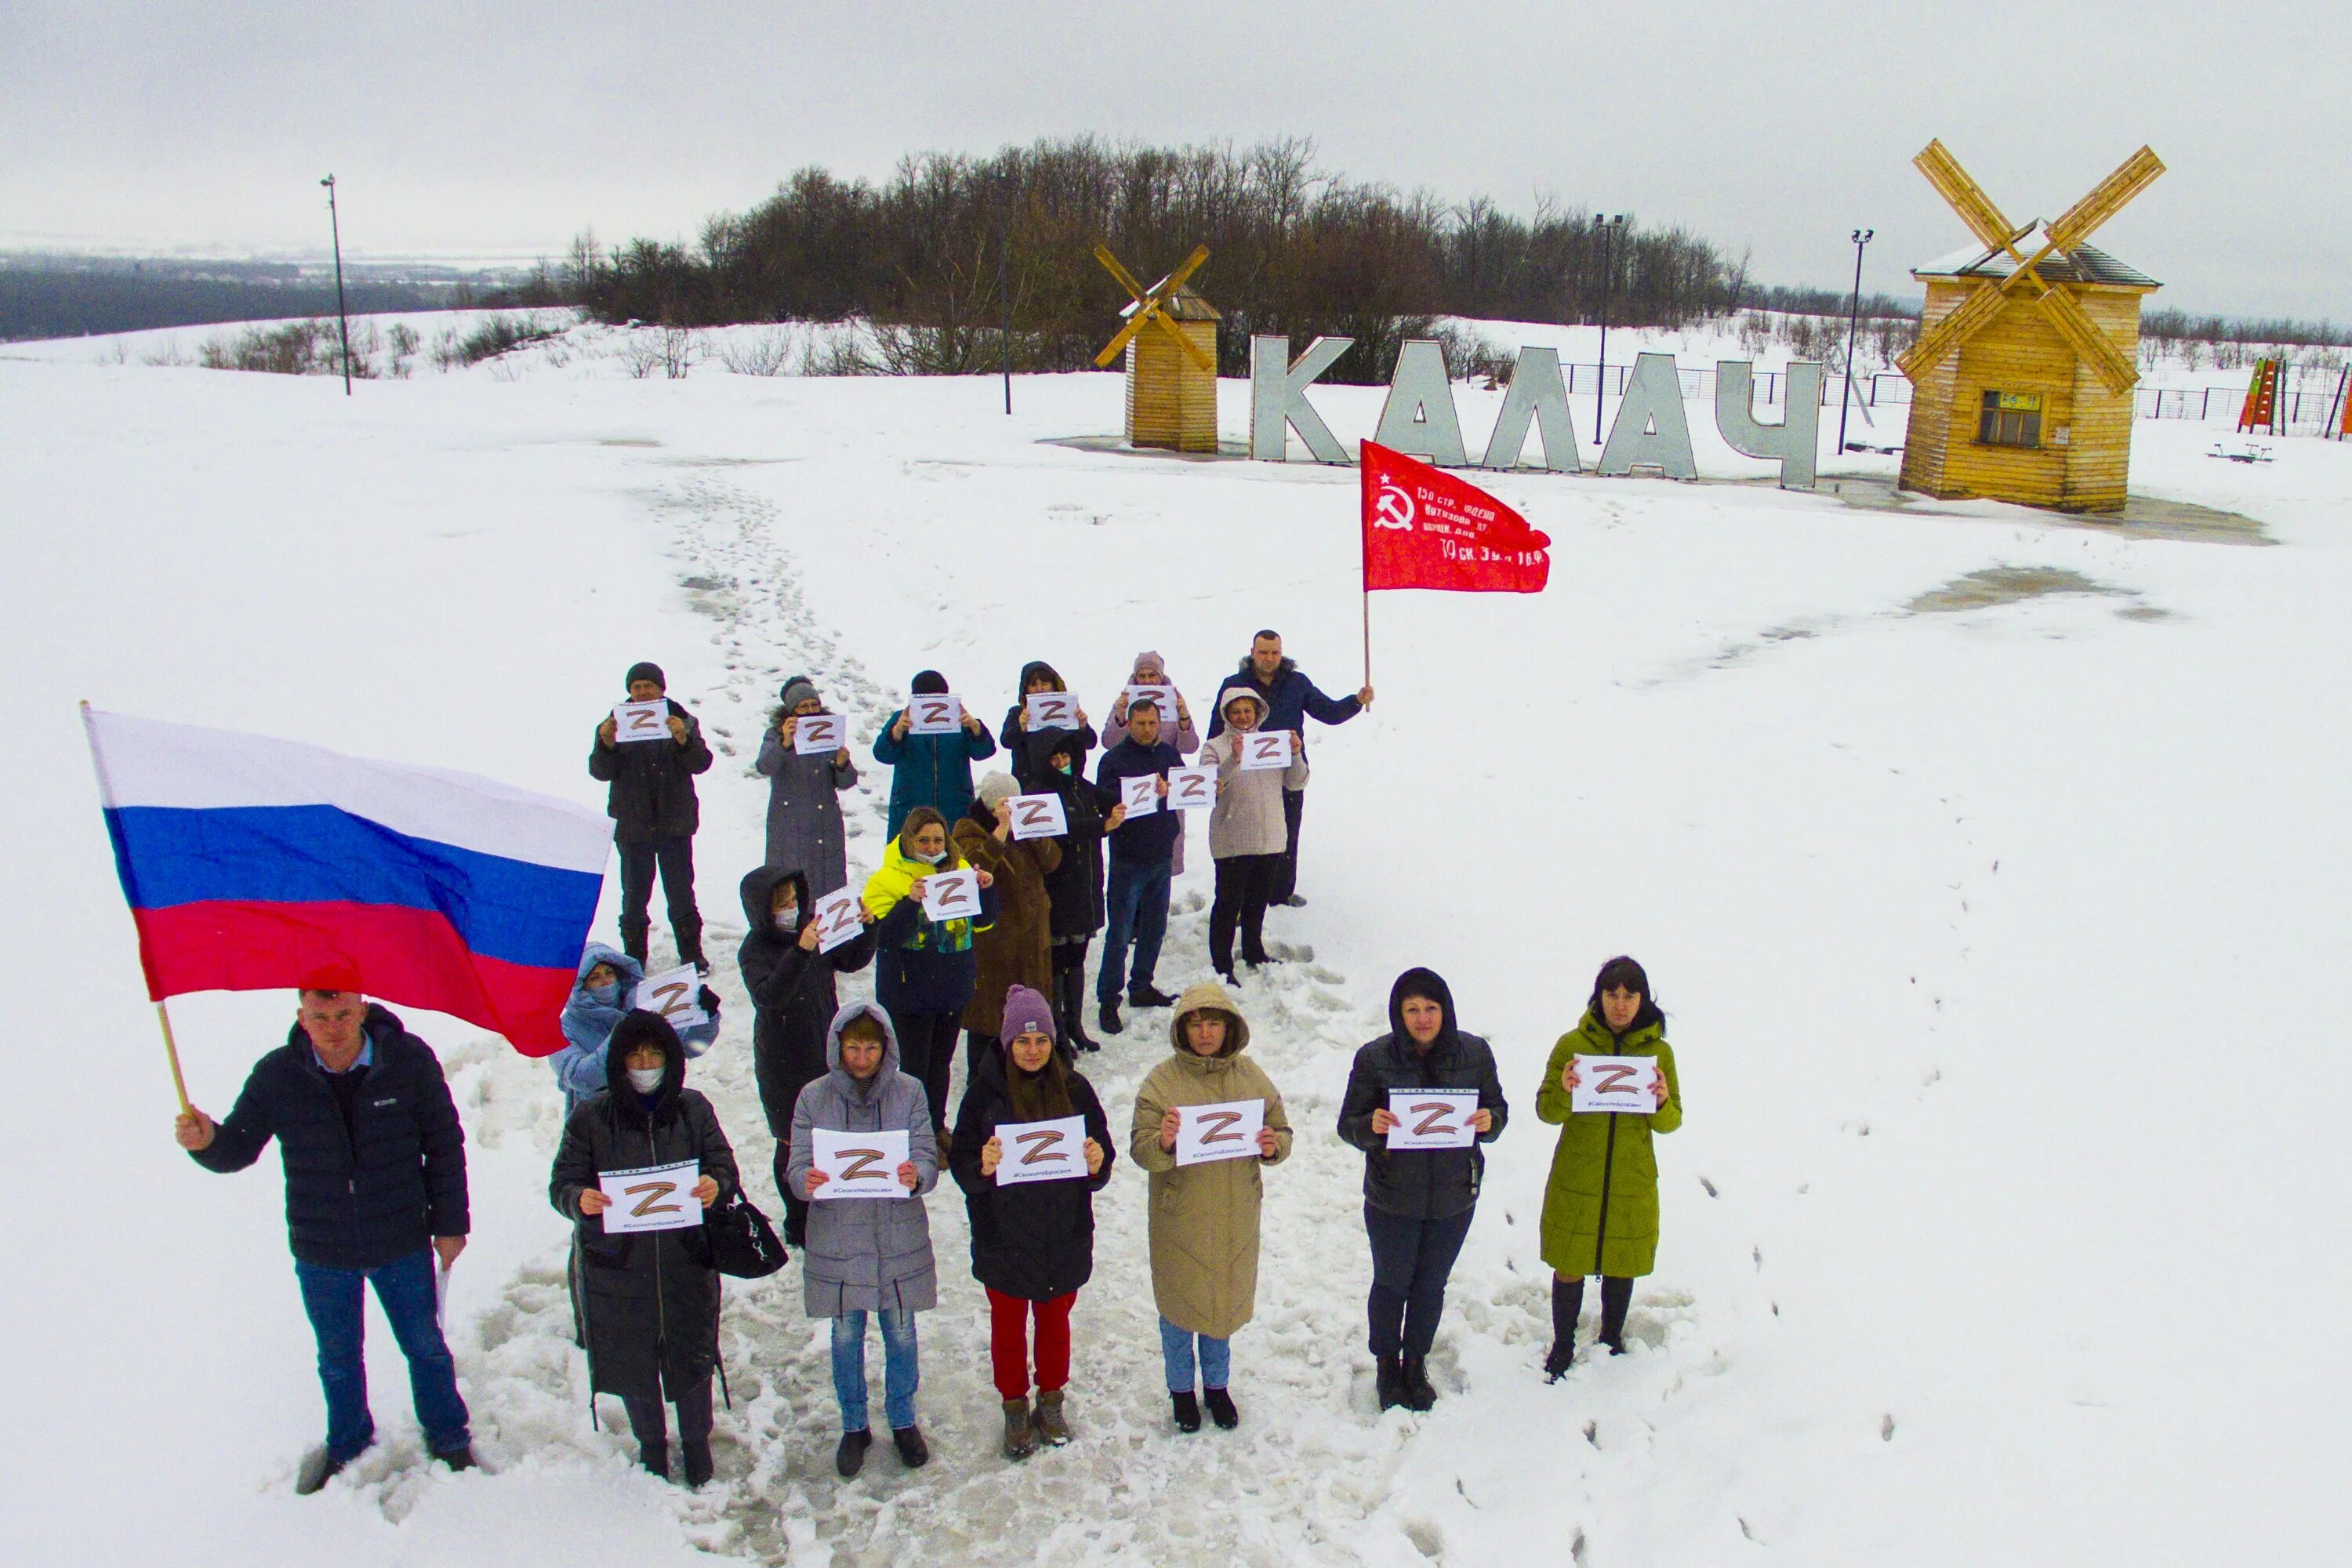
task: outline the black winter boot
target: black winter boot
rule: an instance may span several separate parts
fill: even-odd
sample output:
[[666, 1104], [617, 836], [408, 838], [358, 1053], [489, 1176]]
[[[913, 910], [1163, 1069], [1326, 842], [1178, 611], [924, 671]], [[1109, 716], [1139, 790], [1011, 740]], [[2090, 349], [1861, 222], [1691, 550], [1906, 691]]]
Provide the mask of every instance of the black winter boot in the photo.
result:
[[836, 1450], [835, 1468], [837, 1475], [845, 1479], [853, 1478], [859, 1473], [873, 1439], [871, 1428], [844, 1433]]
[[1130, 984], [1127, 994], [1128, 1005], [1132, 1008], [1164, 1008], [1173, 1006], [1178, 998], [1161, 991], [1150, 983]]
[[1433, 1408], [1437, 1397], [1436, 1393], [1426, 1373], [1425, 1358], [1409, 1356], [1402, 1359], [1402, 1373], [1405, 1394], [1404, 1403], [1407, 1408], [1418, 1412], [1424, 1412]]
[[1572, 1366], [1574, 1340], [1580, 1316], [1583, 1286], [1582, 1278], [1567, 1281], [1555, 1274], [1551, 1289], [1551, 1311], [1553, 1329], [1553, 1342], [1544, 1365], [1547, 1382], [1557, 1382]]
[[640, 1443], [640, 1461], [642, 1468], [656, 1476], [667, 1479], [668, 1471], [668, 1447], [667, 1439]]
[[647, 960], [650, 922], [646, 921], [623, 921], [620, 925], [620, 933], [624, 952], [642, 966]]
[[1630, 1307], [1633, 1281], [1630, 1277], [1603, 1277], [1601, 1286], [1602, 1311], [1600, 1342], [1607, 1346], [1612, 1355], [1624, 1355], [1624, 1324]]
[[690, 1489], [698, 1489], [710, 1481], [716, 1474], [709, 1442], [706, 1439], [682, 1439], [682, 1464], [684, 1483]]
[[919, 1468], [927, 1464], [930, 1457], [927, 1442], [918, 1426], [909, 1426], [893, 1430], [893, 1441], [903, 1465], [908, 1468]]
[[1233, 1430], [1238, 1426], [1239, 1414], [1227, 1388], [1207, 1387], [1202, 1391], [1202, 1402], [1209, 1415], [1220, 1429]]
[[1105, 1000], [1099, 1006], [1099, 1026], [1105, 1034], [1115, 1036], [1122, 1033], [1124, 1026], [1117, 1000]]
[[701, 940], [703, 925], [700, 920], [677, 921], [673, 928], [681, 963], [692, 964], [699, 974], [708, 975], [712, 968], [702, 952]]
[[1405, 1384], [1401, 1357], [1385, 1356], [1379, 1359], [1377, 1373], [1377, 1387], [1380, 1407], [1383, 1411], [1406, 1404]]
[[1082, 967], [1076, 967], [1055, 973], [1055, 1003], [1066, 1042], [1076, 1051], [1095, 1052], [1100, 1049], [1099, 1044], [1087, 1035], [1084, 1026], [1084, 972]]
[[1199, 1401], [1193, 1390], [1171, 1393], [1173, 1417], [1179, 1431], [1184, 1433], [1198, 1433], [1202, 1425], [1202, 1414]]

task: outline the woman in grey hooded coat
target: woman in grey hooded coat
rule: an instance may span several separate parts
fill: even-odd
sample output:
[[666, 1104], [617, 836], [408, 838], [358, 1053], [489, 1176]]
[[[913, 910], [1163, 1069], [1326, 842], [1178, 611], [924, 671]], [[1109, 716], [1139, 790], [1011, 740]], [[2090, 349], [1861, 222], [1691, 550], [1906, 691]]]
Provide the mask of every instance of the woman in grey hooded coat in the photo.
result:
[[846, 886], [845, 827], [837, 795], [856, 786], [858, 774], [846, 745], [829, 754], [797, 755], [790, 731], [797, 719], [826, 711], [813, 682], [797, 676], [782, 687], [781, 702], [762, 737], [755, 770], [772, 782], [767, 818], [765, 864], [799, 869], [809, 879], [811, 897], [820, 899]]
[[[928, 1095], [922, 1081], [900, 1071], [898, 1044], [887, 1012], [872, 1003], [852, 1002], [838, 1012], [826, 1037], [827, 1074], [803, 1088], [793, 1110], [788, 1173], [791, 1188], [811, 1199], [803, 1258], [808, 1314], [831, 1319], [833, 1370], [844, 1429], [835, 1468], [845, 1479], [857, 1473], [872, 1437], [867, 1422], [865, 1337], [867, 1314], [878, 1313], [886, 1356], [886, 1409], [900, 1458], [911, 1468], [928, 1461], [928, 1448], [916, 1423], [915, 1396], [919, 1382], [915, 1313], [937, 1305], [937, 1276], [924, 1198], [936, 1184], [940, 1167]], [[814, 1167], [814, 1132], [818, 1130], [840, 1132], [905, 1131], [908, 1139], [908, 1159], [897, 1172], [904, 1195], [826, 1201], [824, 1173]]]

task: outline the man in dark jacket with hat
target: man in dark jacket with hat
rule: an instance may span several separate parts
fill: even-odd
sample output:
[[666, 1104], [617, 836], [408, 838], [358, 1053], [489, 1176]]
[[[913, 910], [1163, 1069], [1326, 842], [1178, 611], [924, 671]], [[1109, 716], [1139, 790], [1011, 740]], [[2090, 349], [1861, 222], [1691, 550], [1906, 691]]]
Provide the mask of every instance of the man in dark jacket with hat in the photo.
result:
[[787, 1175], [794, 1110], [803, 1088], [827, 1073], [828, 1032], [840, 1009], [835, 977], [866, 968], [877, 948], [874, 917], [860, 905], [863, 931], [829, 953], [820, 952], [808, 877], [799, 869], [765, 865], [746, 874], [740, 886], [748, 931], [739, 952], [739, 971], [756, 1010], [753, 1043], [755, 1079], [766, 1120], [776, 1143], [772, 1167], [786, 1211], [785, 1240], [792, 1248], [804, 1247], [809, 1200], [793, 1190]]
[[[1484, 1170], [1483, 1145], [1501, 1135], [1508, 1112], [1491, 1049], [1484, 1038], [1458, 1031], [1450, 988], [1427, 968], [1413, 968], [1394, 982], [1389, 1006], [1391, 1031], [1359, 1048], [1338, 1117], [1338, 1134], [1366, 1155], [1365, 1218], [1375, 1273], [1369, 1300], [1370, 1347], [1378, 1363], [1380, 1405], [1427, 1410], [1436, 1399], [1424, 1367], [1443, 1308], [1445, 1285], [1473, 1219]], [[1477, 1110], [1467, 1119], [1476, 1137], [1467, 1148], [1390, 1149], [1386, 1137], [1397, 1120], [1389, 1110], [1391, 1092], [1436, 1089], [1475, 1090]]]
[[279, 1142], [287, 1184], [287, 1216], [298, 1281], [317, 1339], [319, 1372], [328, 1405], [328, 1440], [307, 1456], [296, 1479], [298, 1494], [313, 1494], [373, 1441], [362, 1353], [362, 1297], [371, 1283], [408, 1363], [417, 1418], [430, 1451], [453, 1470], [473, 1468], [467, 1414], [439, 1324], [435, 1262], [445, 1271], [465, 1247], [469, 1224], [462, 1130], [436, 1057], [394, 1014], [360, 995], [355, 973], [314, 975], [315, 988], [299, 991], [298, 1017], [286, 1043], [257, 1062], [227, 1118], [218, 1122], [192, 1106], [176, 1119], [175, 1139], [199, 1166], [226, 1174], [252, 1165], [274, 1136]]
[[[1304, 745], [1306, 720], [1310, 717], [1328, 725], [1342, 724], [1371, 706], [1375, 693], [1368, 683], [1351, 697], [1333, 698], [1324, 694], [1284, 652], [1280, 634], [1269, 629], [1256, 632], [1249, 653], [1222, 685], [1208, 736], [1213, 739], [1223, 731], [1224, 689], [1241, 686], [1256, 695], [1265, 706], [1258, 729], [1292, 731]], [[1284, 792], [1286, 846], [1267, 898], [1270, 904], [1303, 905], [1305, 900], [1297, 893], [1297, 858], [1304, 799], [1304, 789]]]
[[667, 701], [669, 740], [619, 742], [611, 714], [598, 726], [588, 765], [592, 777], [609, 784], [608, 814], [614, 818], [621, 864], [622, 907], [619, 924], [624, 951], [641, 963], [646, 963], [651, 889], [658, 870], [680, 959], [707, 974], [710, 968], [701, 951], [702, 922], [695, 900], [691, 841], [699, 823], [694, 776], [709, 770], [714, 760], [692, 713], [666, 695], [666, 677], [658, 666], [648, 661], [631, 666], [625, 680], [630, 702]]

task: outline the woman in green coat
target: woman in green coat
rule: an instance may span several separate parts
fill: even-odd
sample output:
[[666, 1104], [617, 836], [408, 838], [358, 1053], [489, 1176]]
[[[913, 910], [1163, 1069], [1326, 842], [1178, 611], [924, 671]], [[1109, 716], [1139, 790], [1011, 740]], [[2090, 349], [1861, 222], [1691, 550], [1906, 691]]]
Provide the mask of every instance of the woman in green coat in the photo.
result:
[[[1278, 1163], [1290, 1153], [1293, 1133], [1279, 1093], [1267, 1075], [1245, 1056], [1249, 1029], [1223, 986], [1207, 982], [1189, 988], [1178, 1002], [1171, 1028], [1172, 1054], [1149, 1075], [1139, 1092], [1132, 1120], [1130, 1151], [1136, 1163], [1150, 1173], [1149, 1225], [1152, 1277], [1174, 1422], [1184, 1432], [1199, 1431], [1203, 1404], [1219, 1428], [1232, 1429], [1240, 1418], [1229, 1391], [1231, 1336], [1254, 1316], [1260, 1240], [1261, 1167]], [[1263, 1123], [1250, 1157], [1180, 1165], [1175, 1161], [1181, 1107], [1221, 1104], [1249, 1100], [1264, 1101]], [[1204, 1391], [1195, 1397], [1196, 1367]]]
[[[1539, 1120], [1562, 1127], [1549, 1179], [1541, 1221], [1542, 1258], [1555, 1271], [1552, 1291], [1554, 1341], [1546, 1363], [1547, 1377], [1555, 1382], [1570, 1364], [1586, 1275], [1602, 1277], [1601, 1341], [1614, 1354], [1623, 1353], [1623, 1328], [1634, 1279], [1653, 1271], [1659, 1227], [1659, 1202], [1653, 1134], [1672, 1132], [1681, 1125], [1682, 1109], [1674, 1056], [1644, 970], [1634, 959], [1610, 959], [1597, 975], [1591, 1002], [1579, 1026], [1556, 1042], [1536, 1101]], [[1651, 1086], [1652, 1112], [1572, 1112], [1580, 1057], [1652, 1057], [1658, 1067]]]

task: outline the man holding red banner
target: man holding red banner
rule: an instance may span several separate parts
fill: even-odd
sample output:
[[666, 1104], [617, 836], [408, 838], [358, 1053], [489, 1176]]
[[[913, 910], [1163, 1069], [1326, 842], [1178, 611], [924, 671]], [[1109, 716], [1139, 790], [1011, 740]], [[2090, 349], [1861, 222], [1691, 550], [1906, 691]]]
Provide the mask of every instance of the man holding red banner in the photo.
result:
[[1540, 593], [1549, 582], [1549, 540], [1501, 500], [1433, 466], [1367, 440], [1360, 452], [1364, 592], [1391, 589]]

